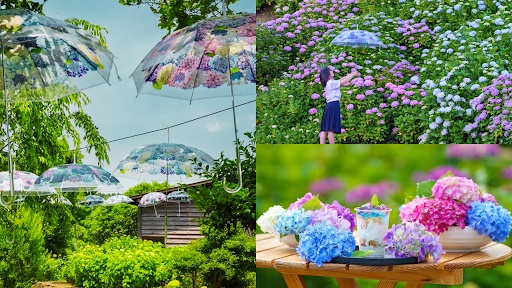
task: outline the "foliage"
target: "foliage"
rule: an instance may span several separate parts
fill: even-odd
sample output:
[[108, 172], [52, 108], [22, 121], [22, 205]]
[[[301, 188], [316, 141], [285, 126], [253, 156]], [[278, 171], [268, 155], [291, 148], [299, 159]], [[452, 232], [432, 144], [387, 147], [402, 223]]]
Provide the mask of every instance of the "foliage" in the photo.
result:
[[195, 250], [193, 246], [185, 246], [183, 247], [179, 247], [173, 248], [173, 257], [172, 268], [175, 272], [180, 283], [184, 283], [184, 287], [190, 287], [195, 288], [201, 285], [199, 280], [202, 279], [203, 267], [208, 260], [206, 256], [199, 252], [200, 251]]
[[[251, 231], [255, 231], [255, 203], [256, 187], [255, 183], [256, 177], [256, 147], [253, 140], [254, 136], [250, 133], [245, 134], [250, 140], [248, 145], [240, 144], [240, 152], [244, 158], [241, 160], [243, 187], [239, 192], [231, 194], [226, 192], [223, 187], [222, 182], [218, 180], [226, 176], [226, 182], [229, 184], [237, 181], [236, 174], [237, 166], [235, 161], [224, 157], [222, 152], [219, 159], [215, 160], [213, 166], [208, 169], [200, 175], [213, 181], [212, 187], [198, 187], [197, 189], [191, 188], [188, 192], [198, 210], [205, 211], [205, 217], [201, 219], [201, 224], [210, 227], [207, 229], [213, 229], [221, 231], [227, 231], [231, 235], [235, 233], [239, 225]], [[201, 162], [197, 164], [201, 167]]]
[[105, 35], [104, 37], [103, 32], [108, 33], [108, 32], [105, 28], [98, 25], [92, 24], [85, 20], [76, 18], [69, 18], [71, 19], [66, 19], [65, 21], [76, 26], [80, 27], [85, 30], [90, 32], [93, 36], [95, 36], [100, 43], [104, 46], [107, 47]]
[[247, 287], [249, 286], [253, 287], [255, 284], [250, 272], [254, 270], [254, 256], [256, 252], [255, 240], [254, 236], [249, 236], [243, 233], [239, 233], [230, 237], [215, 235], [225, 239], [222, 242], [212, 241], [212, 238], [199, 239], [193, 244], [197, 250], [208, 256], [207, 260], [202, 267], [204, 276], [203, 280], [207, 287], [216, 288], [224, 287], [229, 288]]
[[142, 241], [128, 237], [112, 238], [101, 246], [92, 245], [88, 245], [76, 251], [69, 255], [68, 260], [63, 272], [67, 281], [81, 287], [87, 288], [88, 287], [157, 287], [165, 284], [167, 280], [172, 279], [171, 269], [172, 249], [165, 249], [159, 244], [149, 241]]
[[139, 195], [150, 193], [150, 192], [161, 191], [171, 187], [168, 183], [161, 183], [154, 181], [151, 183], [147, 182], [143, 182], [139, 184], [132, 187], [125, 192], [124, 195], [129, 197]]
[[39, 13], [41, 13], [43, 9], [44, 4], [48, 1], [46, 0], [39, 1], [23, 0], [3, 0], [1, 1], [0, 2], [0, 6], [2, 7], [6, 7], [3, 9], [23, 8]]
[[[29, 287], [38, 279], [42, 276], [42, 265], [45, 261], [45, 250], [43, 246], [42, 219], [41, 215], [22, 206], [20, 207], [14, 207], [10, 210], [0, 209], [0, 260], [0, 287], [11, 287], [15, 288], [24, 287]], [[12, 240], [12, 243], [7, 242]]]
[[133, 205], [125, 204], [121, 204], [117, 205], [104, 207], [102, 206], [97, 207], [82, 221], [82, 225], [86, 228], [86, 239], [88, 243], [100, 245], [110, 238], [125, 236], [137, 237], [137, 215], [138, 207]]
[[[414, 0], [323, 1], [303, 0], [297, 2], [283, 1], [275, 5], [276, 16], [281, 17], [263, 24], [258, 29], [272, 44], [258, 51], [259, 60], [278, 58], [275, 71], [266, 68], [275, 63], [264, 63], [258, 73], [258, 97], [256, 142], [261, 143], [314, 143], [318, 141], [319, 123], [325, 102], [317, 74], [322, 67], [332, 67], [337, 79], [356, 67], [361, 76], [342, 89], [341, 109], [343, 129], [336, 142], [358, 143], [511, 143], [511, 123], [509, 85], [510, 56], [504, 52], [511, 48], [512, 20], [508, 1], [469, 1], [465, 2]], [[388, 47], [384, 49], [357, 48], [331, 45], [331, 41], [337, 34], [346, 29], [366, 30], [375, 33]], [[288, 69], [282, 70], [280, 59], [290, 59]]]
[[179, 1], [173, 0], [169, 1], [163, 0], [118, 0], [121, 5], [137, 6], [144, 5], [148, 5], [152, 12], [160, 17], [159, 27], [168, 31], [172, 31], [189, 26], [208, 17], [215, 17], [222, 16], [222, 3], [226, 2], [226, 11], [227, 15], [233, 14], [233, 10], [229, 9], [229, 5], [237, 2], [239, 0], [227, 0], [223, 1], [213, 0], [189, 1]]

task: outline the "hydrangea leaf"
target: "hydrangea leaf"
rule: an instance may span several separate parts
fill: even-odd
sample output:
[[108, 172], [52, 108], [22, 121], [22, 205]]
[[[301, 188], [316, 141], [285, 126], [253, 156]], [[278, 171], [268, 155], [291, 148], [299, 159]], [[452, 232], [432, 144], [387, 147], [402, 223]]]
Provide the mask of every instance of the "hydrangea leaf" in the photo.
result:
[[318, 210], [322, 208], [322, 203], [316, 195], [315, 197], [314, 197], [306, 202], [302, 207], [303, 209], [307, 211], [310, 210]]
[[300, 238], [298, 234], [295, 234], [295, 238], [298, 243]]
[[432, 195], [432, 189], [436, 182], [437, 181], [431, 180], [427, 181], [425, 181], [423, 182], [417, 183], [417, 188], [416, 193], [417, 191], [417, 196], [424, 196], [428, 197]]
[[448, 172], [444, 174], [444, 175], [439, 178], [440, 179], [442, 179], [448, 177], [455, 177], [455, 175], [450, 171], [448, 171]]
[[374, 194], [371, 200], [371, 204], [374, 208], [375, 207], [379, 205], [378, 196], [375, 194]]
[[161, 90], [162, 89], [162, 85], [159, 81], [155, 81], [154, 83], [153, 81], [153, 88], [157, 90]]
[[352, 256], [355, 257], [362, 258], [370, 255], [374, 253], [374, 251], [372, 250], [357, 250], [359, 251], [354, 251]]

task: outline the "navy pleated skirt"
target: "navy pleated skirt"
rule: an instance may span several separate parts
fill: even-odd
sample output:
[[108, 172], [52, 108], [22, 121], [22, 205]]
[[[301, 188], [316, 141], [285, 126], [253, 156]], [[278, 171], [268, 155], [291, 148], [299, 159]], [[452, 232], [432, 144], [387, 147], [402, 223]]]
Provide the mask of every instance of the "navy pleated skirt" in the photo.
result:
[[339, 101], [334, 101], [336, 102], [330, 102], [326, 104], [322, 118], [321, 127], [321, 131], [332, 131], [336, 133], [341, 133], [341, 127], [340, 108]]

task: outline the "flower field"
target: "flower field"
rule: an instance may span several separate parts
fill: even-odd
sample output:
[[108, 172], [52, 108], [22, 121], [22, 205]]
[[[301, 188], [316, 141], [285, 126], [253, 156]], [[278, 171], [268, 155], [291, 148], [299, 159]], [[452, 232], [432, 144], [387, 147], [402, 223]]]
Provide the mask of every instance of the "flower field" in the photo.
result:
[[[318, 135], [325, 101], [319, 79], [319, 70], [325, 66], [334, 69], [336, 80], [355, 69], [361, 74], [343, 87], [340, 103], [342, 118], [342, 133], [336, 135], [336, 142], [351, 143], [511, 143], [512, 120], [511, 111], [512, 78], [511, 71], [512, 31], [511, 3], [504, 0], [308, 0], [293, 1], [278, 0], [275, 6], [276, 19], [260, 24], [257, 29], [258, 60], [257, 143], [318, 143]], [[357, 29], [373, 32], [388, 48], [356, 48], [329, 44], [341, 31]]]

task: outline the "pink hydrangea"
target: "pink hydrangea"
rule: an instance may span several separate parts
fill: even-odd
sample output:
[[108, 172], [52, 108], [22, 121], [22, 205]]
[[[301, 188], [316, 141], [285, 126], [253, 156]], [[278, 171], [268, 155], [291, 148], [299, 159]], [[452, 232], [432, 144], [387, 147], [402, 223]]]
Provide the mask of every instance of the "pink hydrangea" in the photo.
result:
[[470, 179], [463, 177], [446, 177], [438, 180], [435, 184], [432, 189], [432, 194], [435, 198], [442, 199], [451, 199], [459, 201], [463, 203], [468, 204], [475, 201], [479, 201], [480, 197], [479, 194], [478, 185]]
[[404, 207], [400, 213], [403, 222], [418, 222], [424, 225], [428, 231], [440, 234], [445, 231], [447, 231], [449, 227], [455, 225], [463, 229], [466, 227], [465, 221], [469, 207], [463, 203], [459, 203], [451, 199], [448, 200], [435, 198], [431, 199], [426, 199], [418, 198], [417, 203], [410, 202], [411, 206], [404, 211]]
[[400, 218], [401, 218], [403, 222], [414, 222], [414, 216], [413, 212], [416, 207], [417, 206], [424, 203], [427, 199], [423, 196], [420, 198], [415, 198], [410, 202], [403, 205], [400, 209]]

